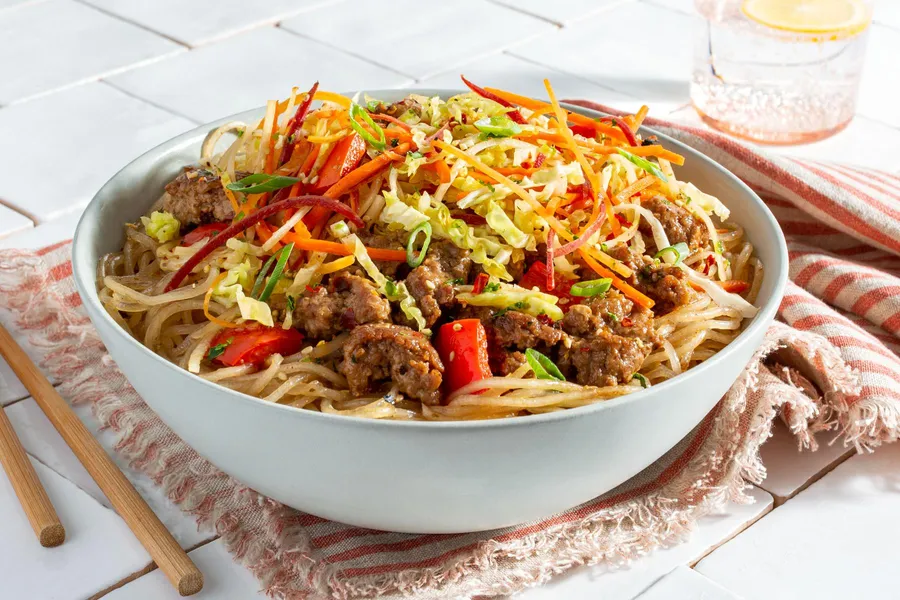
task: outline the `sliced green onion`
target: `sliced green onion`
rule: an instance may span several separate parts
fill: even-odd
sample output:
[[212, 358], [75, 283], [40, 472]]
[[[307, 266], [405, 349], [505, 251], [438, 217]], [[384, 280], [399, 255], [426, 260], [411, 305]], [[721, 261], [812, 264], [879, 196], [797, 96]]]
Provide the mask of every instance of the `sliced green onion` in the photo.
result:
[[227, 185], [227, 189], [247, 194], [253, 194], [271, 192], [290, 186], [301, 181], [297, 178], [277, 175], [261, 174], [253, 174]]
[[[654, 258], [660, 258], [665, 262], [669, 264], [676, 264], [680, 263], [690, 254], [690, 250], [688, 246], [685, 242], [680, 242], [674, 245], [664, 248], [655, 254]], [[674, 254], [674, 260], [667, 260], [666, 256]]]
[[[379, 150], [384, 150], [387, 146], [384, 130], [377, 124], [373, 120], [365, 110], [354, 102], [350, 107], [350, 126], [373, 147]], [[360, 116], [364, 122], [371, 127], [378, 137], [376, 138], [364, 128], [356, 119]]]
[[610, 289], [612, 282], [612, 278], [604, 278], [600, 279], [579, 282], [573, 285], [570, 290], [570, 294], [574, 296], [585, 297], [591, 297], [606, 293]]
[[643, 388], [647, 388], [650, 387], [649, 381], [647, 379], [644, 375], [639, 373], [635, 373], [632, 378], [634, 380], [638, 380]]
[[526, 359], [537, 379], [553, 379], [565, 381], [565, 378], [555, 364], [547, 357], [539, 352], [529, 348], [525, 352]]
[[287, 306], [289, 310], [293, 312], [295, 308], [295, 300], [293, 296], [289, 295], [288, 294], [286, 298], [287, 302]]
[[262, 291], [266, 275], [272, 266], [278, 258], [278, 255], [272, 255], [262, 266], [251, 290], [250, 297], [258, 299], [258, 294]]
[[342, 220], [334, 223], [330, 226], [330, 230], [335, 237], [340, 239], [347, 236], [351, 234], [349, 227], [345, 221]]
[[658, 166], [652, 162], [646, 159], [633, 154], [620, 148], [617, 148], [618, 153], [636, 166], [653, 175], [664, 182], [668, 182], [667, 178]]
[[486, 284], [482, 293], [487, 293], [498, 292], [500, 289], [500, 284], [496, 282], [491, 282]]
[[[411, 231], [407, 244], [407, 263], [411, 268], [415, 268], [422, 264], [431, 241], [432, 235], [432, 227], [429, 221], [425, 221]], [[424, 232], [425, 236], [420, 251], [417, 255], [415, 249], [416, 238], [420, 232]]]
[[509, 137], [521, 133], [522, 130], [520, 126], [505, 115], [499, 115], [492, 117], [487, 117], [474, 122], [474, 126], [480, 131], [490, 137]]
[[369, 100], [366, 105], [369, 112], [374, 112], [378, 110], [382, 103], [378, 100]]
[[266, 302], [272, 294], [277, 283], [281, 278], [291, 254], [294, 246], [293, 242], [285, 246], [280, 253], [277, 262], [265, 288], [259, 298], [259, 301]]

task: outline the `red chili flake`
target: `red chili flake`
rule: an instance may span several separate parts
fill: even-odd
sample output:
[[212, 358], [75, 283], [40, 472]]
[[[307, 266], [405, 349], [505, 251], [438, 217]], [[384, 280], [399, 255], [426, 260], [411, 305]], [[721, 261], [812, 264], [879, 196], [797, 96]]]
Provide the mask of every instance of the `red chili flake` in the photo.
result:
[[547, 157], [544, 154], [539, 152], [536, 156], [533, 167], [536, 169], [541, 167]]
[[710, 270], [715, 263], [716, 261], [714, 256], [713, 255], [709, 255], [706, 259], [706, 264], [704, 270], [704, 274], [707, 275], [709, 274]]
[[478, 294], [482, 293], [489, 280], [489, 276], [485, 273], [482, 272], [477, 275], [473, 285], [473, 293]]
[[580, 349], [581, 352], [590, 352], [591, 350], [590, 346], [582, 346]]
[[625, 317], [621, 320], [621, 324], [625, 327], [631, 327], [633, 326], [633, 322], [629, 317]]
[[543, 324], [548, 326], [552, 326], [553, 325], [553, 321], [552, 320], [548, 315], [544, 314], [541, 314], [537, 316], [538, 321]]
[[307, 285], [305, 287], [307, 292], [311, 294], [315, 294], [319, 293], [319, 290], [324, 289], [320, 286], [316, 286], [314, 287]]
[[606, 238], [607, 241], [611, 240], [615, 238], [615, 234], [611, 232], [611, 233], [608, 234]]

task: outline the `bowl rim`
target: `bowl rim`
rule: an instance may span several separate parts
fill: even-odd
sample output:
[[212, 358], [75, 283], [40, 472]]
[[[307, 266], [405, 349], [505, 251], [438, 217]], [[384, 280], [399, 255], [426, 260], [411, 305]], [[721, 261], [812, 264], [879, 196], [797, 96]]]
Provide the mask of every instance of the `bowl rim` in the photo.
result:
[[[160, 153], [162, 148], [171, 149], [220, 124], [248, 115], [263, 112], [265, 107], [258, 107], [197, 126], [154, 147], [128, 162], [97, 191], [79, 218], [72, 244], [73, 274], [76, 288], [92, 321], [100, 319], [127, 343], [132, 345], [147, 358], [162, 364], [174, 373], [191, 378], [231, 401], [252, 402], [268, 409], [286, 411], [283, 415], [293, 418], [323, 419], [327, 423], [366, 428], [487, 429], [536, 426], [545, 423], [576, 418], [612, 409], [623, 404], [648, 400], [652, 397], [693, 380], [699, 380], [709, 371], [728, 359], [739, 348], [745, 346], [773, 321], [784, 293], [788, 277], [787, 245], [781, 229], [771, 211], [752, 189], [722, 165], [702, 152], [650, 127], [641, 127], [646, 133], [656, 136], [667, 144], [698, 155], [709, 163], [718, 175], [739, 188], [753, 200], [774, 235], [777, 246], [777, 264], [764, 266], [766, 276], [776, 279], [769, 302], [760, 307], [752, 322], [727, 346], [706, 361], [671, 379], [651, 387], [602, 402], [555, 412], [504, 419], [444, 421], [398, 421], [325, 413], [270, 402], [225, 387], [185, 370], [152, 351], [122, 329], [101, 305], [95, 288], [96, 265], [82, 265], [87, 259], [88, 247], [93, 240], [88, 238], [89, 221], [96, 219], [100, 204], [110, 188], [135, 162]], [[445, 97], [464, 92], [464, 90], [413, 87], [397, 89], [373, 90], [366, 93], [376, 97], [415, 93]], [[561, 103], [569, 110], [594, 118], [606, 114], [579, 105]]]

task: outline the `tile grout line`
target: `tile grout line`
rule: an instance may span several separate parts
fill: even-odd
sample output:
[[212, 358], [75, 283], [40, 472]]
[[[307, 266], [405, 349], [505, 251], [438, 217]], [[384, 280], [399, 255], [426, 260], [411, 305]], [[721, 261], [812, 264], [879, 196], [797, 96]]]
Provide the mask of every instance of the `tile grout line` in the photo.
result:
[[275, 28], [293, 36], [303, 39], [324, 47], [358, 59], [368, 64], [373, 65], [388, 70], [397, 75], [410, 79], [414, 81], [418, 81], [417, 77], [400, 71], [392, 67], [375, 62], [368, 58], [348, 51], [341, 47], [330, 44], [301, 33], [282, 27], [282, 20], [275, 24]]
[[753, 519], [743, 524], [732, 534], [727, 536], [711, 546], [700, 556], [686, 564], [689, 568], [694, 569], [700, 562], [726, 543], [732, 540], [751, 527], [763, 518], [773, 512], [776, 507], [773, 500], [773, 505], [768, 507]]
[[174, 38], [166, 34], [152, 29], [140, 23], [128, 19], [107, 10], [103, 8], [82, 0], [71, 0], [83, 6], [121, 22], [129, 24], [179, 45], [189, 49], [189, 45]]
[[779, 496], [772, 492], [768, 492], [773, 495], [775, 507], [780, 507], [817, 482], [826, 476], [843, 463], [853, 457], [859, 454], [854, 448], [849, 448], [846, 452], [840, 455], [807, 479], [804, 483], [795, 490], [786, 496]]
[[[151, 561], [147, 566], [129, 575], [89, 597], [87, 600], [98, 600], [112, 592], [123, 587], [128, 584], [158, 569], [156, 563]], [[215, 534], [213, 537], [199, 542], [190, 547], [185, 549], [185, 553], [189, 553], [219, 539], [221, 537]]]
[[173, 116], [183, 118], [187, 120], [196, 126], [203, 124], [193, 118], [178, 112], [170, 108], [135, 94], [128, 90], [122, 88], [118, 86], [113, 82], [104, 78], [100, 78], [97, 82], [111, 88], [116, 91], [133, 99], [137, 100]]

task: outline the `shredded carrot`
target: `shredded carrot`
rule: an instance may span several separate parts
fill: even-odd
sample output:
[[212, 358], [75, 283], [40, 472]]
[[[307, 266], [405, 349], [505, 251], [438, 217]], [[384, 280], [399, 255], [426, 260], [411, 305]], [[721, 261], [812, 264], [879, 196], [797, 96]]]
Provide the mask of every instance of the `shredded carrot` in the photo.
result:
[[411, 126], [397, 118], [384, 114], [377, 114], [373, 113], [369, 115], [374, 119], [386, 121], [394, 124], [398, 126], [408, 132], [411, 132]]
[[321, 144], [334, 142], [339, 140], [349, 135], [350, 131], [348, 130], [342, 130], [333, 134], [321, 136], [306, 136], [308, 141], [314, 144]]
[[[570, 242], [575, 238], [547, 209], [547, 208], [532, 196], [521, 186], [474, 157], [440, 140], [434, 140], [433, 145], [441, 149], [448, 154], [462, 160], [478, 170], [502, 183], [533, 208], [537, 214], [544, 218], [560, 237]], [[603, 253], [596, 253], [595, 258], [614, 269], [623, 276], [627, 277], [632, 274], [632, 270], [622, 263]]]
[[[593, 204], [591, 217], [586, 225], [585, 229], [592, 227], [600, 217], [599, 194], [604, 191], [599, 189], [599, 178], [579, 148], [570, 129], [566, 123], [565, 113], [559, 104], [554, 91], [548, 79], [544, 79], [544, 84], [549, 96], [550, 101], [559, 122], [559, 130], [566, 143], [575, 156], [583, 171], [584, 176], [590, 185]], [[608, 219], [611, 214], [611, 207], [607, 205], [609, 200], [605, 200]], [[609, 219], [615, 233], [617, 224], [616, 219]], [[603, 197], [608, 198], [605, 192]]]
[[629, 186], [625, 188], [616, 195], [616, 199], [620, 202], [625, 202], [631, 197], [654, 184], [656, 180], [654, 176], [648, 175], [640, 179], [639, 179]]
[[[646, 157], [651, 156], [665, 159], [679, 166], [684, 165], [684, 157], [657, 144], [645, 146], [628, 147], [628, 152], [636, 156]], [[513, 137], [527, 141], [536, 140], [543, 140], [555, 144], [565, 144], [565, 138], [560, 134], [544, 132], [524, 132]], [[604, 145], [592, 140], [577, 140], [578, 145], [594, 153], [607, 155], [616, 154], [621, 146]]]
[[425, 165], [433, 170], [438, 175], [440, 184], [446, 184], [451, 182], [451, 172], [449, 168], [442, 158], [440, 156], [434, 161]]
[[615, 216], [610, 195], [604, 191], [604, 208], [607, 219], [615, 236], [621, 235], [622, 227]]
[[336, 199], [343, 195], [353, 188], [378, 174], [382, 169], [395, 160], [398, 160], [409, 151], [410, 147], [408, 143], [399, 145], [391, 151], [385, 152], [377, 157], [353, 170], [339, 180], [324, 193], [325, 197]]
[[[566, 118], [573, 123], [592, 128], [597, 132], [622, 141], [627, 141], [625, 135], [617, 128], [577, 113], [566, 112]], [[494, 88], [484, 88], [489, 92], [494, 94], [509, 102], [534, 110], [540, 110], [549, 106], [547, 103]]]
[[[293, 242], [299, 250], [318, 252], [323, 252], [340, 256], [349, 256], [353, 254], [353, 249], [351, 246], [342, 244], [337, 242], [301, 237], [289, 232], [284, 235], [283, 239], [289, 242]], [[380, 248], [373, 248], [367, 247], [366, 249], [370, 257], [375, 260], [402, 262], [407, 260], [406, 251]]]
[[[305, 175], [309, 175], [318, 157], [320, 150], [320, 146], [316, 145], [315, 144], [301, 167], [299, 172]], [[292, 189], [292, 195], [296, 195], [295, 194]]]
[[234, 328], [238, 326], [238, 324], [229, 322], [218, 318], [209, 311], [209, 305], [214, 288], [228, 275], [227, 271], [217, 275], [210, 287], [206, 292], [203, 303], [203, 310], [204, 314], [208, 320], [222, 327], [229, 328]]
[[499, 167], [495, 169], [499, 173], [505, 175], [521, 175], [525, 176], [533, 174], [540, 169], [535, 168], [517, 167], [513, 167], [501, 168]]
[[741, 280], [727, 280], [719, 283], [720, 286], [727, 292], [740, 294], [750, 288], [750, 284], [748, 282]]
[[227, 172], [222, 172], [220, 179], [224, 192], [232, 207], [234, 214], [237, 215], [241, 209], [237, 200], [231, 190], [229, 190], [227, 186], [233, 182], [231, 180]]
[[646, 117], [649, 111], [649, 107], [646, 105], [642, 105], [638, 112], [634, 115], [631, 124], [633, 129], [636, 130], [640, 127], [643, 121]]
[[323, 275], [335, 272], [351, 266], [355, 261], [355, 256], [351, 255], [321, 265], [317, 270], [317, 274]]
[[[273, 232], [269, 226], [264, 222], [259, 222], [253, 227], [257, 234], [264, 243], [268, 241], [272, 236]], [[273, 251], [276, 250], [282, 246], [281, 241], [275, 243], [272, 249]]]
[[618, 277], [612, 272], [605, 268], [588, 255], [584, 248], [579, 248], [577, 251], [581, 257], [589, 267], [602, 277], [607, 277], [612, 279], [612, 285], [621, 291], [624, 295], [638, 304], [648, 309], [653, 307], [655, 303], [654, 301]]

